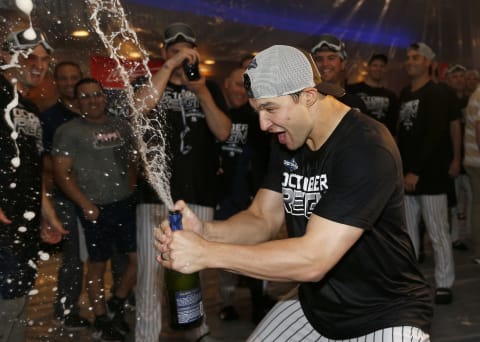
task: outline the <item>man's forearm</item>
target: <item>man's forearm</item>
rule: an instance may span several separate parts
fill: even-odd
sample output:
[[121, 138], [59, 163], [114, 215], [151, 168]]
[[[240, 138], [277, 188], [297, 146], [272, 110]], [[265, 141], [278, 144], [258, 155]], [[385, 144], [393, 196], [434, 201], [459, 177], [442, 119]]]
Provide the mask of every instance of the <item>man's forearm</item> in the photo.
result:
[[204, 229], [204, 236], [207, 240], [226, 243], [247, 244], [255, 244], [271, 240], [277, 237], [282, 223], [270, 222], [263, 217], [251, 210], [248, 209], [235, 215], [224, 221], [219, 221], [205, 222]]
[[91, 201], [81, 190], [76, 182], [75, 177], [71, 174], [67, 175], [69, 176], [63, 177], [55, 177], [56, 182], [65, 195], [71, 200], [78, 206], [83, 209], [89, 208], [95, 205]]
[[152, 110], [156, 105], [163, 95], [165, 89], [173, 69], [165, 62], [159, 71], [153, 76], [151, 80], [151, 84], [146, 84], [141, 86], [135, 93], [135, 99], [136, 107], [144, 114], [145, 114]]
[[206, 87], [201, 93], [197, 94], [200, 102], [201, 107], [205, 114], [208, 127], [219, 141], [225, 141], [229, 137], [231, 130], [231, 121], [225, 113], [218, 108], [214, 101], [212, 96]]

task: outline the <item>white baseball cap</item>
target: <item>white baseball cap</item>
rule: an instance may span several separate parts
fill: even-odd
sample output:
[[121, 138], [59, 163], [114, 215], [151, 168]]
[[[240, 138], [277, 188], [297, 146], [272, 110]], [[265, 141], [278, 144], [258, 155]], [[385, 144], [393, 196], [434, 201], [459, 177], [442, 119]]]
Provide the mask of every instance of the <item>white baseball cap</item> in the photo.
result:
[[322, 94], [340, 97], [345, 94], [345, 90], [338, 86], [330, 83], [322, 82], [320, 74], [311, 56], [308, 52], [290, 46], [282, 45], [275, 45], [262, 51], [256, 55], [247, 68], [244, 74], [244, 83], [247, 93], [250, 98], [271, 98], [295, 93], [309, 87], [314, 87]]

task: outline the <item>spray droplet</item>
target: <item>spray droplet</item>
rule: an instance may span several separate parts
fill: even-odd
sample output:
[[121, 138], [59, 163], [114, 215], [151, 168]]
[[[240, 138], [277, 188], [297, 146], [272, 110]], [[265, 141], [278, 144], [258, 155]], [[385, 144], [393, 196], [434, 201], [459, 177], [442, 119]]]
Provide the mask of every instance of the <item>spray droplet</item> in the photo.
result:
[[16, 183], [11, 183], [10, 186], [11, 190], [12, 189], [16, 188]]
[[11, 133], [11, 139], [16, 140], [18, 137], [18, 132], [14, 131]]
[[11, 159], [11, 164], [16, 168], [18, 168], [20, 165], [20, 159], [19, 157], [15, 157]]
[[26, 211], [23, 215], [23, 217], [29, 221], [30, 221], [36, 216], [34, 212], [30, 211]]
[[45, 261], [49, 260], [50, 256], [49, 254], [42, 251], [39, 251], [38, 253], [41, 260]]
[[[33, 8], [33, 4], [31, 0], [16, 0], [15, 2], [17, 7], [28, 16], [30, 16], [30, 14]], [[30, 38], [25, 37], [25, 38], [29, 39]]]
[[20, 226], [18, 229], [19, 232], [23, 233], [27, 231], [27, 228], [24, 226]]
[[31, 296], [37, 295], [39, 292], [39, 290], [37, 289], [32, 289], [28, 294]]

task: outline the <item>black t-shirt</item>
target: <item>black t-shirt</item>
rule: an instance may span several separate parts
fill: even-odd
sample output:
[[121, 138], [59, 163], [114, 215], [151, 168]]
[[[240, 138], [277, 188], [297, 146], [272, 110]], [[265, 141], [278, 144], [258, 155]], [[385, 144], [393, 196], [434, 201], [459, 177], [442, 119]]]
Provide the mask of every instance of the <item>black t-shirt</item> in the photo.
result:
[[[13, 98], [13, 86], [0, 74], [0, 107], [2, 111], [0, 123], [0, 207], [6, 215], [13, 223], [7, 225], [0, 222], [0, 290], [4, 298], [11, 298], [23, 295], [33, 286], [36, 270], [29, 264], [29, 260], [34, 260], [37, 255], [39, 244], [39, 233], [41, 213], [40, 209], [41, 201], [41, 171], [42, 133], [37, 109], [35, 105], [25, 99], [19, 94], [18, 103], [11, 111], [8, 117], [14, 125], [18, 136], [15, 142], [12, 138], [12, 129], [8, 123], [4, 111]], [[20, 164], [17, 168], [11, 162], [14, 157], [19, 157]]]
[[381, 122], [387, 126], [394, 137], [396, 133], [396, 125], [398, 117], [398, 99], [394, 92], [383, 87], [374, 87], [370, 86], [364, 82], [360, 82], [347, 86], [347, 91], [360, 97], [366, 106], [366, 114]]
[[56, 104], [40, 114], [39, 117], [41, 122], [43, 134], [43, 141], [45, 152], [50, 152], [52, 147], [53, 137], [56, 130], [59, 126], [79, 116], [80, 115], [70, 110], [61, 102], [57, 102]]
[[268, 134], [260, 130], [258, 115], [248, 103], [240, 107], [229, 109], [227, 113], [232, 122], [232, 128], [229, 138], [224, 142], [220, 143], [220, 152], [222, 173], [220, 176], [220, 200], [216, 216], [217, 219], [225, 219], [234, 214], [247, 208], [256, 192], [266, 171], [268, 160], [270, 138]]
[[405, 226], [402, 170], [400, 156], [394, 141], [385, 126], [356, 111], [349, 111], [319, 151], [312, 151], [305, 145], [297, 151], [289, 151], [275, 143], [264, 187], [283, 194], [286, 219], [289, 237], [304, 236], [309, 218], [313, 214], [337, 222], [363, 229], [364, 233], [356, 243], [330, 271], [318, 282], [302, 283], [299, 292], [302, 308], [310, 323], [324, 336], [334, 339], [346, 339], [363, 335], [382, 328], [407, 325], [418, 327], [429, 332], [432, 315], [430, 289], [417, 267], [412, 244]]
[[415, 194], [442, 194], [447, 193], [450, 183], [448, 171], [452, 158], [452, 145], [450, 137], [450, 122], [452, 115], [449, 111], [451, 106], [445, 90], [439, 85], [430, 81], [421, 88], [413, 92], [408, 87], [403, 89], [400, 96], [399, 124], [397, 138], [399, 148], [403, 162], [404, 175], [410, 172], [419, 176]]
[[[158, 129], [166, 134], [166, 147], [168, 156], [167, 167], [171, 175], [170, 180], [171, 194], [173, 201], [182, 199], [189, 203], [212, 207], [216, 205], [218, 197], [218, 177], [216, 173], [219, 166], [218, 148], [215, 137], [208, 127], [205, 115], [195, 94], [186, 88], [169, 82], [161, 99], [151, 115], [164, 116], [158, 123]], [[149, 184], [141, 177], [138, 188], [138, 200], [142, 203], [160, 203], [158, 197]], [[222, 111], [226, 112], [225, 100], [218, 85], [212, 81], [207, 80], [207, 86], [216, 104]]]
[[337, 98], [337, 100], [345, 104], [353, 109], [356, 109], [363, 113], [366, 113], [367, 109], [365, 104], [360, 97], [354, 94], [350, 93], [346, 93], [342, 96]]

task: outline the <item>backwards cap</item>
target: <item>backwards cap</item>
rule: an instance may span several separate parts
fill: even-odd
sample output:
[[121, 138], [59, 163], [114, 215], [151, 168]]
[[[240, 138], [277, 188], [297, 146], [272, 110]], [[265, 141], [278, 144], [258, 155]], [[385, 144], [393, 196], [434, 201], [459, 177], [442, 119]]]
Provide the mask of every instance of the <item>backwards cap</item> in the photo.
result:
[[164, 33], [164, 42], [166, 47], [178, 42], [188, 42], [196, 46], [196, 37], [194, 32], [192, 28], [188, 25], [180, 22], [170, 24], [165, 30]]
[[249, 65], [244, 74], [244, 84], [249, 97], [258, 99], [263, 98], [271, 98], [295, 93], [309, 87], [316, 87], [320, 93], [337, 97], [342, 97], [345, 93], [344, 89], [333, 84], [322, 82], [319, 72], [310, 54], [306, 52], [290, 46], [280, 45], [275, 45], [257, 54]]
[[434, 59], [436, 55], [430, 47], [424, 43], [420, 42], [416, 42], [416, 43], [411, 44], [409, 48], [407, 49], [411, 49], [416, 51], [420, 54], [422, 55], [430, 61]]
[[32, 30], [30, 28], [25, 30], [20, 31], [12, 32], [7, 36], [3, 44], [3, 50], [13, 53], [17, 51], [22, 51], [35, 48], [37, 45], [41, 44], [49, 53], [53, 53], [53, 48], [49, 45], [43, 32], [36, 28]]

